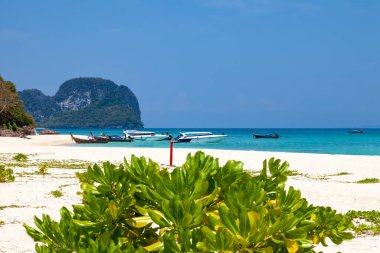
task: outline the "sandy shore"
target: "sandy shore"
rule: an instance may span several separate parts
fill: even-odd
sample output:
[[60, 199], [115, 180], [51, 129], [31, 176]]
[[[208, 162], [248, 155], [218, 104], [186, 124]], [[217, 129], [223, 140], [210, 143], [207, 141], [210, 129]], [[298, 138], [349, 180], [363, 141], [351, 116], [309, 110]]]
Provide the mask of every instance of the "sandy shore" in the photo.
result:
[[[290, 162], [290, 169], [303, 174], [289, 178], [288, 185], [292, 185], [301, 191], [311, 204], [330, 206], [340, 212], [345, 212], [349, 210], [380, 210], [380, 184], [359, 184], [354, 182], [367, 178], [380, 178], [380, 156], [329, 155], [273, 152], [245, 151], [215, 150], [203, 149], [205, 153], [219, 158], [221, 165], [230, 159], [243, 161], [247, 170], [261, 170], [263, 160], [273, 157]], [[34, 243], [26, 234], [22, 226], [23, 222], [33, 225], [33, 215], [50, 214], [55, 218], [59, 217], [59, 208], [64, 205], [69, 207], [80, 200], [76, 193], [79, 189], [79, 184], [74, 175], [77, 170], [70, 170], [59, 168], [50, 169], [48, 176], [35, 175], [16, 177], [15, 182], [0, 184], [0, 219], [6, 223], [0, 227], [0, 252], [34, 252]], [[78, 145], [68, 146], [62, 144], [72, 144], [69, 135], [58, 135], [54, 136], [32, 136], [31, 139], [12, 138], [0, 137], [0, 155], [5, 159], [15, 153], [34, 154], [31, 159], [36, 160], [78, 160], [96, 162], [107, 160], [120, 163], [124, 157], [128, 158], [133, 154], [139, 156], [146, 156], [157, 162], [165, 164], [169, 164], [169, 149], [157, 148], [128, 148], [128, 144], [121, 148], [91, 147]], [[317, 248], [325, 252], [380, 252], [380, 236], [367, 236], [354, 239], [339, 246]], [[196, 149], [174, 149], [174, 165], [181, 165], [185, 160], [188, 153], [195, 153]], [[55, 198], [48, 193], [59, 188], [64, 192], [63, 198]], [[24, 173], [29, 168], [13, 168], [20, 174]], [[344, 175], [337, 175], [345, 171]], [[5, 162], [0, 159], [0, 164]]]

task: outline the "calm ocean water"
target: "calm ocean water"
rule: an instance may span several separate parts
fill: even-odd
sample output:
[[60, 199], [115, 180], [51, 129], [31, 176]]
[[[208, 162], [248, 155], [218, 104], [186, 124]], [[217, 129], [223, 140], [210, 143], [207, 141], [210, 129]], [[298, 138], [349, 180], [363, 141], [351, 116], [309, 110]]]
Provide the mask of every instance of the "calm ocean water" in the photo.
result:
[[[229, 136], [217, 143], [175, 143], [175, 148], [204, 148], [217, 149], [240, 150], [273, 151], [284, 152], [316, 153], [329, 154], [377, 155], [380, 155], [380, 129], [365, 129], [365, 134], [350, 134], [346, 132], [350, 129], [251, 129], [224, 128], [200, 129], [180, 128], [176, 129], [172, 128], [146, 128], [145, 131], [153, 131], [157, 133], [168, 133], [176, 137], [179, 132], [190, 131], [210, 131], [216, 134], [224, 133]], [[112, 143], [92, 145], [90, 144], [81, 144], [84, 145], [114, 147], [146, 147], [169, 148], [169, 141], [163, 141], [154, 142], [150, 141], [136, 141], [132, 143]], [[53, 129], [65, 134], [71, 133], [78, 134], [88, 135], [91, 130], [95, 135], [100, 133], [113, 134], [122, 134], [122, 129]], [[280, 135], [280, 139], [255, 139], [252, 135], [253, 130], [256, 132], [265, 134], [274, 132]]]

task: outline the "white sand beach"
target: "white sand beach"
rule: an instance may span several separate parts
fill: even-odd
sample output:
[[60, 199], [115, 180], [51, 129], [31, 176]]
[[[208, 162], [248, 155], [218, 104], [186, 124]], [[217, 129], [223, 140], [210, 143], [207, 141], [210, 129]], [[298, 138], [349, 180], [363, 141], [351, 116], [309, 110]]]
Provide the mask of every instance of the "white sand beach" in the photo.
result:
[[[246, 170], [261, 170], [263, 160], [273, 157], [290, 162], [290, 169], [302, 173], [298, 176], [290, 177], [287, 184], [301, 190], [302, 194], [311, 204], [329, 206], [343, 213], [349, 210], [380, 210], [380, 184], [359, 184], [354, 182], [367, 178], [380, 178], [380, 156], [334, 155], [270, 152], [218, 150], [203, 149], [204, 152], [220, 159], [220, 164], [224, 164], [228, 160], [236, 160], [244, 162]], [[24, 222], [33, 226], [33, 215], [39, 216], [43, 213], [51, 214], [56, 220], [59, 216], [59, 210], [62, 205], [69, 207], [80, 202], [80, 198], [76, 193], [79, 189], [79, 184], [74, 175], [78, 170], [74, 169], [52, 168], [46, 176], [31, 174], [27, 176], [19, 176], [31, 168], [13, 168], [16, 174], [16, 182], [0, 184], [0, 218], [5, 224], [0, 226], [0, 252], [34, 252], [34, 243], [22, 226]], [[92, 147], [77, 145], [68, 146], [62, 144], [71, 144], [71, 138], [67, 135], [56, 135], [54, 136], [33, 136], [29, 139], [0, 137], [0, 164], [16, 153], [34, 154], [29, 159], [34, 160], [77, 160], [95, 162], [108, 160], [112, 162], [121, 162], [126, 156], [127, 160], [131, 155], [150, 157], [153, 161], [165, 164], [169, 164], [169, 143], [167, 148], [128, 148], [127, 143], [125, 148]], [[342, 245], [327, 247], [317, 247], [324, 252], [380, 252], [380, 236], [363, 236], [344, 243]], [[188, 153], [196, 153], [196, 149], [175, 149], [173, 161], [174, 165], [181, 165], [185, 160]], [[63, 193], [62, 198], [55, 198], [48, 193], [59, 188]], [[345, 171], [344, 175], [337, 175]]]

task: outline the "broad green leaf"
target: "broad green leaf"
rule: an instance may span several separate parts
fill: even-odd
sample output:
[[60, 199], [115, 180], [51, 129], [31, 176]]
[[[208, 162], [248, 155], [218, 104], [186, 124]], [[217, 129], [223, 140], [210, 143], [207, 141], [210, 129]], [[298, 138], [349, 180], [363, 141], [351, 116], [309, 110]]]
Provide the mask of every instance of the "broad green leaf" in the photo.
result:
[[108, 203], [108, 208], [111, 215], [114, 220], [117, 219], [118, 211], [117, 212], [117, 207], [114, 201], [110, 201], [109, 205]]
[[158, 251], [164, 248], [162, 247], [164, 246], [163, 242], [159, 241], [156, 242], [150, 245], [144, 247], [144, 249], [148, 251], [148, 252], [157, 251]]
[[230, 216], [229, 215], [228, 208], [224, 206], [221, 206], [219, 209], [220, 218], [221, 218], [223, 224], [234, 233], [237, 234], [239, 234], [239, 230], [234, 220], [230, 218], [232, 217]]
[[153, 221], [154, 222], [161, 227], [167, 227], [171, 226], [170, 222], [168, 221], [163, 213], [157, 210], [148, 210], [148, 213], [151, 218]]
[[136, 228], [140, 228], [145, 227], [149, 225], [153, 222], [152, 219], [148, 216], [140, 216], [142, 217], [137, 217], [126, 219], [127, 224], [131, 226]]
[[299, 247], [299, 246], [296, 240], [291, 240], [291, 239], [289, 240], [285, 240], [287, 249], [289, 253], [296, 253], [298, 251]]
[[93, 227], [97, 225], [97, 223], [96, 222], [86, 221], [79, 220], [73, 219], [73, 222], [79, 226], [84, 227]]

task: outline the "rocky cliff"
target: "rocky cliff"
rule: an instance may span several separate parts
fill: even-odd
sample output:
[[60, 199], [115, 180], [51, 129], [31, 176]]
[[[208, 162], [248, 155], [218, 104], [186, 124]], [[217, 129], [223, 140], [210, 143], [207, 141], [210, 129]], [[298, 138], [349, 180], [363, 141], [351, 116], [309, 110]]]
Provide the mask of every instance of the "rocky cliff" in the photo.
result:
[[53, 96], [47, 96], [38, 90], [25, 90], [19, 93], [28, 112], [31, 113], [39, 127], [64, 128], [140, 128], [144, 126], [141, 120], [139, 105], [137, 98], [129, 88], [122, 85], [118, 85], [111, 81], [100, 78], [74, 78], [63, 83], [60, 87], [57, 93]]

